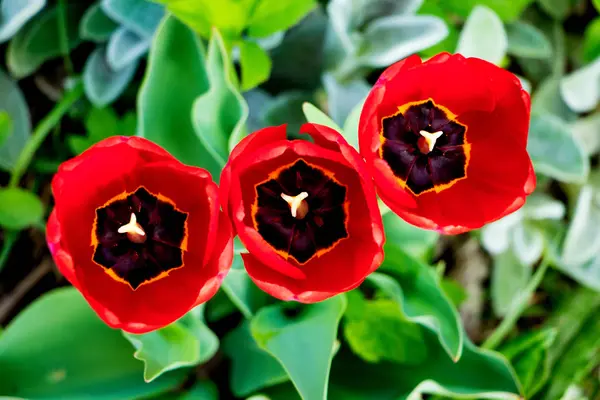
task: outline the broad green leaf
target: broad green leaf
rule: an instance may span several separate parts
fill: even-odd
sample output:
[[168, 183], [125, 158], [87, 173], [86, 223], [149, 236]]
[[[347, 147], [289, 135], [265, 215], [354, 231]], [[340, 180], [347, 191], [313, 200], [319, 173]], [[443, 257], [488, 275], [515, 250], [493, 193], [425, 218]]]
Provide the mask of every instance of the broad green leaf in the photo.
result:
[[343, 134], [348, 143], [356, 149], [359, 149], [358, 131], [359, 127], [360, 116], [364, 105], [364, 101], [360, 101], [351, 111], [344, 123], [343, 130]]
[[513, 0], [509, 1], [501, 0], [450, 0], [441, 2], [442, 7], [462, 17], [468, 17], [469, 15], [475, 7], [480, 5], [489, 8], [495, 12], [503, 22], [511, 22], [518, 19], [521, 14], [533, 0]]
[[545, 384], [550, 374], [550, 365], [548, 357], [548, 351], [552, 345], [556, 337], [556, 329], [550, 328], [520, 335], [503, 346], [500, 351], [509, 359], [514, 367], [525, 392], [526, 398], [532, 398]]
[[491, 281], [491, 297], [494, 313], [498, 316], [505, 316], [511, 309], [514, 302], [518, 300], [518, 295], [524, 290], [528, 283], [531, 276], [531, 267], [523, 264], [515, 255], [510, 249], [494, 257]]
[[243, 137], [248, 111], [247, 104], [231, 80], [232, 66], [222, 39], [218, 32], [214, 30], [209, 46], [205, 69], [208, 77], [209, 90], [196, 99], [193, 105], [192, 118], [196, 135], [204, 145], [210, 155], [219, 169], [212, 171], [213, 179], [218, 181], [221, 170], [225, 165], [229, 155], [229, 149], [239, 142]]
[[144, 37], [148, 37], [153, 35], [165, 13], [163, 7], [146, 0], [102, 0], [101, 5], [104, 12], [114, 20], [128, 29], [133, 31], [138, 35]]
[[130, 399], [153, 396], [179, 386], [185, 378], [184, 371], [169, 374], [149, 384], [143, 381], [143, 364], [131, 356], [132, 348], [118, 330], [111, 329], [102, 322], [74, 288], [62, 288], [44, 295], [23, 311], [17, 317], [0, 336], [0, 363], [2, 370], [0, 381], [0, 393], [26, 398], [40, 398], [70, 400], [89, 398], [106, 400], [117, 399]]
[[228, 334], [223, 341], [223, 351], [232, 361], [232, 366], [230, 376], [230, 383], [233, 394], [238, 397], [241, 397], [249, 395], [260, 389], [278, 384], [289, 380], [288, 374], [274, 357], [259, 347], [250, 332], [250, 323], [245, 320], [242, 324]]
[[251, 7], [255, 4], [255, 0], [222, 0], [218, 1], [208, 0], [199, 0], [194, 2], [190, 2], [185, 0], [155, 0], [164, 4], [167, 10], [205, 38], [210, 38], [212, 28], [217, 28], [226, 40], [239, 38], [242, 32], [247, 25]]
[[571, 384], [579, 384], [587, 377], [600, 362], [600, 320], [597, 316], [598, 308], [596, 308], [596, 314], [586, 319], [575, 337], [569, 343], [567, 351], [558, 358], [552, 368], [551, 376], [548, 387], [545, 393], [545, 399], [552, 400], [558, 400], [568, 388]]
[[46, 0], [0, 0], [0, 43], [1, 43], [9, 39], [19, 31], [23, 26], [44, 8], [46, 4]]
[[245, 317], [249, 319], [263, 306], [268, 302], [268, 296], [253, 283], [244, 268], [242, 259], [238, 252], [234, 257], [233, 266], [223, 281], [221, 288], [229, 298]]
[[440, 235], [434, 231], [422, 229], [409, 224], [393, 213], [389, 212], [383, 215], [383, 220], [386, 237], [386, 242], [390, 245], [396, 246], [412, 256], [424, 261], [429, 257]]
[[97, 42], [103, 42], [108, 40], [113, 33], [118, 27], [117, 23], [108, 17], [101, 7], [101, 1], [91, 6], [87, 9], [80, 22], [79, 31], [81, 38], [85, 40], [91, 40]]
[[543, 80], [534, 92], [531, 101], [531, 111], [532, 115], [536, 115], [551, 114], [556, 116], [567, 122], [573, 121], [577, 118], [577, 114], [570, 109], [563, 99], [560, 93], [560, 79], [556, 77], [552, 76], [544, 80]]
[[266, 37], [276, 32], [286, 30], [296, 24], [315, 7], [317, 6], [317, 0], [305, 0], [301, 1], [291, 0], [259, 0], [253, 11], [248, 22], [248, 35], [252, 37]]
[[138, 62], [133, 62], [119, 70], [114, 70], [108, 63], [106, 56], [106, 49], [103, 47], [98, 47], [87, 59], [84, 69], [84, 87], [86, 95], [92, 104], [97, 107], [104, 107], [112, 103], [121, 95], [133, 78], [138, 66]]
[[159, 28], [150, 51], [149, 62], [145, 78], [138, 96], [139, 131], [140, 135], [159, 144], [185, 164], [199, 166], [210, 171], [214, 179], [218, 178], [222, 167], [211, 157], [202, 142], [196, 134], [192, 120], [192, 111], [195, 100], [201, 95], [207, 92], [209, 84], [205, 68], [204, 50], [200, 41], [193, 31], [173, 17], [167, 17]]
[[436, 17], [400, 15], [381, 18], [368, 25], [361, 38], [361, 44], [358, 50], [358, 62], [362, 65], [378, 68], [385, 67], [410, 55], [434, 45], [444, 39], [448, 34], [448, 30], [444, 21]]
[[367, 96], [370, 90], [370, 85], [362, 78], [343, 83], [338, 81], [330, 72], [323, 75], [323, 83], [327, 95], [328, 111], [334, 121], [339, 124], [343, 124], [351, 113], [358, 105], [363, 103]]
[[255, 87], [268, 80], [271, 71], [272, 63], [269, 56], [257, 43], [244, 40], [239, 42], [240, 54], [240, 60], [242, 76], [241, 90], [246, 91]]
[[537, 173], [538, 172], [564, 182], [584, 182], [589, 172], [589, 160], [581, 146], [573, 136], [567, 124], [559, 118], [549, 114], [532, 116], [527, 148]]
[[322, 302], [304, 306], [297, 305], [293, 307], [301, 307], [296, 315], [291, 315], [286, 308], [287, 304], [279, 304], [261, 309], [251, 321], [251, 332], [258, 345], [276, 358], [287, 372], [291, 380], [303, 398], [318, 400], [327, 398], [329, 376], [339, 322], [346, 307], [346, 300], [343, 294]]
[[583, 59], [587, 62], [591, 62], [597, 58], [600, 54], [600, 17], [597, 17], [588, 24], [586, 28], [584, 33], [583, 44]]
[[460, 35], [456, 52], [461, 54], [466, 57], [477, 57], [498, 65], [505, 57], [508, 47], [508, 42], [507, 35], [501, 20], [494, 11], [484, 6], [476, 6], [469, 15]]
[[463, 332], [460, 325], [458, 313], [442, 290], [437, 275], [433, 269], [405, 253], [401, 248], [402, 244], [387, 241], [384, 249], [386, 257], [379, 271], [392, 276], [400, 285], [403, 297], [401, 301], [404, 313], [411, 320], [429, 328], [438, 335], [441, 345], [450, 357], [455, 360], [460, 360], [463, 349]]
[[581, 68], [562, 78], [560, 86], [562, 96], [568, 106], [573, 110], [579, 113], [589, 112], [595, 108], [598, 103], [600, 81], [600, 57], [593, 62]]
[[313, 123], [323, 125], [331, 128], [340, 133], [342, 130], [331, 118], [322, 111], [312, 104], [308, 102], [302, 104], [302, 109], [307, 121]]
[[146, 382], [151, 382], [166, 372], [171, 370], [200, 364], [207, 361], [214, 356], [219, 346], [219, 339], [204, 323], [202, 314], [204, 306], [198, 306], [179, 320], [165, 327], [155, 331], [139, 335], [123, 332], [126, 339], [130, 341], [136, 350], [134, 357], [144, 362], [144, 378]]
[[552, 46], [549, 40], [545, 37], [544, 33], [534, 26], [524, 22], [517, 21], [506, 25], [506, 31], [508, 43], [507, 52], [512, 55], [529, 58], [535, 58], [544, 59], [549, 58], [552, 54]]
[[419, 364], [427, 357], [427, 348], [419, 325], [410, 321], [404, 316], [400, 304], [393, 299], [377, 298], [367, 301], [357, 289], [347, 294], [348, 302], [348, 307], [344, 316], [343, 332], [345, 338], [353, 352], [367, 362], [376, 363], [382, 361], [389, 361], [406, 364]]
[[376, 399], [385, 400], [422, 399], [421, 394], [436, 394], [457, 398], [520, 399], [520, 390], [514, 372], [504, 357], [494, 352], [478, 349], [469, 341], [465, 341], [464, 354], [458, 362], [452, 360], [440, 345], [434, 332], [425, 327], [421, 327], [422, 334], [427, 350], [427, 358], [417, 364], [403, 364], [384, 362], [376, 364], [366, 363], [347, 352], [342, 351], [334, 360], [331, 379], [329, 398], [334, 399], [369, 400]]
[[[569, 14], [572, 2], [571, 0], [537, 0], [538, 4], [541, 6], [544, 11], [554, 18], [558, 20], [562, 20], [568, 16]], [[592, 1], [598, 1], [594, 0]]]
[[6, 229], [15, 230], [23, 229], [41, 221], [43, 217], [44, 207], [38, 196], [33, 193], [23, 189], [17, 188], [0, 188], [0, 226]]
[[137, 61], [142, 56], [147, 53], [151, 43], [151, 37], [142, 37], [131, 31], [126, 28], [120, 27], [110, 37], [107, 47], [106, 60], [108, 64], [113, 71], [119, 71], [126, 68]]
[[600, 235], [597, 234], [600, 223], [600, 204], [592, 186], [588, 185], [582, 187], [578, 197], [577, 202], [574, 208], [574, 213], [564, 241], [562, 253], [562, 261], [568, 265], [573, 265], [582, 264], [588, 261], [600, 253]]
[[[60, 43], [58, 7], [52, 7], [41, 12], [39, 16], [27, 24], [13, 37], [8, 46], [6, 60], [9, 71], [15, 78], [23, 78], [33, 73], [43, 63], [47, 60], [62, 55], [62, 49]], [[66, 28], [69, 49], [74, 49], [80, 42], [78, 23], [85, 10], [86, 4], [69, 2], [66, 6], [67, 19]]]
[[11, 135], [13, 131], [13, 123], [10, 114], [4, 110], [0, 110], [0, 149], [3, 145]]

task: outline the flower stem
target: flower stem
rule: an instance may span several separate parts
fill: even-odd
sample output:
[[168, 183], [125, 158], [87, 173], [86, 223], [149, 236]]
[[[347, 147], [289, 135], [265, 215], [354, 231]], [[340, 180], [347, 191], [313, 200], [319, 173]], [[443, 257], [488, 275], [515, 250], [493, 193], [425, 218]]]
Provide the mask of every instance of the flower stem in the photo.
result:
[[0, 273], [5, 265], [7, 261], [11, 251], [18, 238], [19, 232], [17, 231], [12, 231], [6, 230], [4, 234], [4, 239], [2, 247], [0, 251]]
[[64, 58], [64, 64], [66, 69], [69, 76], [73, 76], [74, 70], [72, 63], [69, 56], [69, 41], [67, 27], [67, 15], [66, 0], [58, 0], [58, 20], [59, 28], [58, 26], [59, 37], [61, 52]]
[[541, 282], [550, 264], [549, 257], [545, 257], [527, 286], [511, 308], [506, 316], [495, 330], [485, 341], [481, 347], [488, 349], [494, 349], [502, 342], [515, 326], [517, 321], [527, 307], [532, 296]]
[[69, 109], [83, 94], [83, 84], [80, 80], [71, 90], [64, 95], [60, 102], [56, 104], [49, 114], [39, 122], [32, 135], [27, 142], [21, 152], [13, 168], [8, 187], [14, 187], [18, 186], [20, 179], [28, 167], [34, 155], [54, 126], [60, 121], [63, 116]]

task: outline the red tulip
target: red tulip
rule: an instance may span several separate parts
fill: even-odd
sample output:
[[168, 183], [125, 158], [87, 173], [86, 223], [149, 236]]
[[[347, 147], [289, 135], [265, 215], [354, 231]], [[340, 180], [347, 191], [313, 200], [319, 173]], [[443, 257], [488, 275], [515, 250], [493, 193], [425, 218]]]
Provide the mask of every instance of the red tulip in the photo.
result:
[[216, 293], [232, 262], [233, 254], [233, 241], [230, 223], [220, 210], [218, 188], [207, 171], [182, 164], [160, 147], [142, 138], [113, 137], [100, 142], [81, 155], [61, 165], [52, 183], [56, 205], [49, 219], [47, 230], [47, 239], [51, 252], [60, 271], [83, 295], [100, 317], [110, 326], [134, 333], [143, 333], [160, 328], [178, 319], [195, 306], [208, 300]]
[[286, 140], [286, 126], [265, 128], [250, 135], [239, 143], [233, 151], [221, 177], [221, 195], [224, 210], [231, 217], [235, 229], [249, 252], [242, 255], [248, 275], [262, 289], [277, 298], [308, 303], [320, 301], [357, 286], [382, 263], [384, 236], [373, 183], [359, 154], [335, 130], [316, 124], [304, 124], [300, 131], [310, 135], [315, 143], [304, 140]]
[[361, 115], [359, 129], [360, 149], [373, 176], [378, 193], [391, 210], [410, 223], [423, 228], [436, 230], [443, 233], [454, 234], [478, 228], [520, 208], [535, 187], [535, 175], [526, 148], [529, 123], [530, 98], [513, 74], [483, 60], [444, 53], [423, 63], [418, 56], [412, 56], [391, 66], [385, 70], [369, 94]]

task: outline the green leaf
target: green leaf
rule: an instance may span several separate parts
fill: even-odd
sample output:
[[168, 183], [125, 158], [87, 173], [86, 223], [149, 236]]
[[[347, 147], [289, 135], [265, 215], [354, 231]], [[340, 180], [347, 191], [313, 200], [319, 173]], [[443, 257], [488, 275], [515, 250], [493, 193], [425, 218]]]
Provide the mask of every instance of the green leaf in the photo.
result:
[[134, 357], [144, 362], [144, 378], [145, 382], [151, 382], [166, 372], [179, 368], [197, 365], [207, 361], [214, 356], [219, 346], [219, 339], [204, 323], [202, 315], [204, 306], [198, 306], [179, 320], [165, 327], [155, 331], [139, 335], [123, 332], [125, 338], [129, 340], [136, 349]]
[[386, 237], [386, 242], [399, 248], [403, 251], [425, 262], [430, 256], [432, 251], [440, 236], [437, 232], [429, 230], [422, 229], [409, 224], [391, 212], [389, 212], [383, 215], [383, 220]]
[[577, 118], [577, 114], [570, 109], [563, 99], [560, 92], [560, 79], [556, 77], [552, 76], [542, 81], [534, 92], [531, 101], [531, 111], [532, 115], [536, 115], [551, 114], [556, 116], [567, 122], [573, 121]]
[[368, 25], [362, 35], [357, 55], [359, 64], [376, 68], [385, 67], [410, 55], [432, 46], [444, 39], [448, 34], [448, 29], [444, 21], [436, 17], [426, 16], [397, 15], [377, 19]]
[[79, 135], [71, 135], [67, 137], [67, 143], [70, 149], [73, 154], [78, 155], [85, 151], [95, 143], [87, 137]]
[[346, 299], [342, 294], [322, 302], [304, 306], [294, 306], [301, 307], [298, 315], [290, 316], [285, 304], [279, 304], [261, 309], [251, 321], [251, 332], [258, 345], [276, 358], [287, 372], [291, 380], [302, 397], [310, 400], [326, 399], [331, 364], [334, 353], [336, 336], [339, 322], [346, 307]]
[[588, 261], [600, 253], [600, 235], [597, 234], [600, 223], [600, 205], [597, 200], [597, 193], [594, 193], [594, 189], [590, 184], [582, 187], [578, 197], [577, 202], [574, 208], [574, 213], [564, 241], [562, 253], [562, 261], [567, 264], [582, 264]]
[[245, 40], [239, 42], [240, 52], [240, 60], [242, 75], [241, 91], [246, 91], [255, 87], [268, 80], [272, 66], [272, 62], [269, 56], [257, 43]]
[[99, 2], [91, 6], [87, 9], [80, 22], [79, 33], [82, 39], [97, 42], [102, 42], [107, 41], [119, 25], [107, 16], [105, 12], [102, 10], [100, 0]]
[[336, 399], [369, 400], [375, 399], [388, 400], [397, 400], [422, 398], [421, 394], [437, 394], [456, 398], [519, 399], [519, 389], [514, 372], [504, 357], [494, 352], [477, 349], [469, 340], [465, 341], [464, 353], [460, 360], [456, 362], [451, 359], [440, 345], [434, 332], [425, 327], [420, 327], [427, 351], [427, 358], [418, 364], [403, 364], [384, 362], [377, 364], [366, 363], [353, 356], [348, 352], [341, 351], [333, 363], [329, 398]]
[[10, 114], [4, 110], [0, 110], [0, 149], [3, 145], [12, 134], [13, 130], [13, 123]]
[[[219, 395], [217, 386], [213, 382], [206, 380], [198, 380], [190, 390], [185, 393], [181, 395], [177, 396], [176, 400], [219, 400]], [[156, 400], [165, 400], [163, 398]]]
[[173, 17], [167, 17], [159, 28], [150, 51], [149, 62], [145, 78], [139, 93], [138, 100], [139, 131], [140, 135], [160, 145], [185, 164], [198, 166], [209, 170], [215, 180], [220, 175], [221, 167], [213, 158], [208, 156], [208, 151], [196, 134], [192, 120], [192, 110], [194, 102], [199, 96], [207, 92], [209, 85], [205, 67], [204, 50], [200, 41], [190, 29]]
[[552, 46], [548, 39], [545, 37], [544, 33], [534, 26], [524, 22], [517, 21], [506, 25], [506, 31], [508, 42], [507, 52], [512, 55], [529, 58], [534, 58], [545, 59], [552, 56]]
[[296, 91], [288, 91], [280, 94], [272, 101], [263, 113], [264, 124], [273, 126], [276, 125], [287, 124], [287, 131], [292, 135], [298, 135], [301, 125], [306, 122], [306, 118], [303, 112], [303, 105], [304, 103], [313, 101], [312, 94], [306, 92]]
[[586, 143], [583, 147], [584, 152], [589, 156], [591, 156], [600, 151], [600, 137], [597, 133], [600, 128], [600, 113], [595, 113], [579, 119], [570, 125], [572, 134], [579, 143]]
[[443, 278], [440, 283], [440, 285], [443, 291], [450, 300], [455, 307], [458, 308], [467, 300], [469, 296], [466, 290], [461, 285], [459, 282], [451, 278]]
[[[59, 29], [59, 15], [57, 6], [45, 10], [36, 18], [27, 24], [13, 37], [8, 46], [7, 53], [7, 65], [10, 72], [15, 78], [23, 78], [33, 73], [45, 61], [58, 56], [62, 54]], [[67, 17], [66, 24], [67, 41], [69, 50], [75, 48], [81, 41], [79, 34], [79, 21], [86, 8], [86, 4], [69, 2], [66, 6]]]
[[600, 54], [600, 17], [597, 17], [588, 24], [586, 28], [584, 33], [583, 44], [583, 58], [585, 62], [591, 62], [597, 58]]
[[230, 378], [231, 390], [236, 397], [243, 397], [251, 394], [258, 390], [284, 382], [289, 380], [288, 374], [274, 357], [259, 347], [251, 334], [249, 321], [245, 321], [226, 336], [223, 341], [223, 352], [230, 357], [232, 361], [232, 366]]
[[46, 4], [46, 0], [2, 0], [0, 3], [0, 7], [3, 11], [0, 15], [0, 43], [1, 43], [9, 39], [14, 35], [30, 20], [44, 8]]
[[[538, 4], [541, 6], [544, 11], [554, 18], [558, 20], [563, 20], [569, 15], [572, 1], [570, 0], [537, 0]], [[596, 0], [592, 0], [595, 2]]]
[[219, 167], [218, 170], [212, 171], [213, 179], [218, 181], [221, 170], [225, 165], [229, 155], [229, 149], [234, 147], [244, 135], [245, 123], [248, 116], [248, 107], [244, 99], [231, 81], [232, 66], [222, 39], [218, 31], [214, 30], [209, 45], [208, 54], [205, 67], [209, 83], [209, 90], [196, 99], [193, 106], [192, 117], [196, 134]]
[[6, 229], [17, 230], [23, 229], [41, 221], [43, 217], [44, 209], [43, 205], [39, 197], [32, 193], [23, 189], [17, 188], [0, 188], [0, 225]]
[[118, 126], [119, 120], [115, 112], [112, 108], [106, 107], [108, 108], [92, 108], [87, 115], [85, 119], [84, 124], [89, 136], [93, 141], [97, 142], [114, 135], [124, 135], [124, 132], [119, 132]]
[[566, 123], [553, 115], [546, 114], [532, 117], [530, 128], [527, 148], [535, 168], [536, 172], [543, 174], [564, 182], [585, 182], [590, 169], [589, 160], [581, 146], [575, 139]]
[[312, 104], [308, 102], [302, 103], [302, 109], [307, 121], [313, 123], [323, 125], [329, 127], [334, 130], [341, 133], [342, 130], [329, 116]]
[[600, 71], [600, 58], [562, 78], [560, 86], [562, 96], [568, 106], [574, 111], [581, 113], [592, 111], [596, 107], [600, 95], [599, 91]]
[[521, 263], [512, 250], [507, 250], [502, 253], [495, 256], [494, 258], [491, 282], [491, 296], [494, 313], [498, 316], [504, 316], [510, 311], [513, 304], [517, 301], [520, 293], [524, 290], [528, 283], [531, 276], [531, 268]]
[[223, 281], [221, 288], [229, 298], [241, 312], [245, 318], [251, 318], [260, 308], [266, 304], [268, 300], [268, 296], [254, 284], [243, 267], [243, 262], [239, 253], [234, 256], [233, 266]]
[[436, 273], [432, 268], [411, 257], [395, 244], [387, 241], [384, 249], [386, 257], [379, 271], [392, 276], [400, 285], [402, 293], [402, 308], [408, 318], [433, 330], [438, 336], [443, 348], [452, 359], [460, 360], [463, 349], [463, 343], [464, 339], [458, 313], [442, 290]]
[[144, 37], [148, 37], [153, 35], [165, 13], [163, 7], [157, 4], [144, 0], [102, 0], [101, 4], [104, 12], [114, 20], [128, 29], [133, 31], [140, 36]]
[[353, 352], [366, 361], [373, 363], [384, 361], [389, 361], [408, 364], [418, 364], [426, 358], [427, 350], [421, 330], [417, 324], [408, 320], [403, 314], [400, 303], [392, 299], [381, 299], [365, 300], [360, 291], [355, 290], [348, 293], [348, 307], [344, 319], [344, 336]]
[[462, 17], [467, 17], [477, 5], [484, 6], [494, 11], [502, 21], [509, 22], [516, 20], [522, 13], [533, 0], [514, 0], [510, 1], [500, 0], [452, 0], [439, 2], [444, 8]]
[[200, 0], [192, 2], [177, 0], [156, 0], [166, 5], [167, 10], [205, 38], [211, 37], [211, 28], [215, 28], [227, 39], [238, 39], [247, 25], [251, 7], [255, 4], [255, 0], [222, 0], [218, 1], [206, 0]]
[[460, 35], [456, 52], [461, 54], [466, 57], [477, 57], [498, 65], [499, 65], [504, 58], [508, 48], [508, 42], [507, 35], [501, 20], [494, 11], [484, 6], [476, 6], [469, 15]]
[[526, 398], [532, 398], [545, 384], [550, 374], [550, 366], [548, 356], [548, 350], [552, 345], [556, 337], [556, 330], [551, 328], [538, 331], [530, 332], [526, 334], [522, 334], [503, 346], [500, 351], [509, 359], [514, 367], [525, 392]]
[[0, 336], [0, 364], [3, 372], [0, 378], [0, 393], [27, 398], [51, 398], [65, 400], [88, 398], [92, 393], [94, 399], [130, 399], [153, 396], [179, 386], [185, 378], [185, 372], [171, 373], [149, 384], [143, 382], [143, 364], [131, 356], [132, 348], [118, 330], [114, 330], [105, 325], [90, 308], [81, 295], [73, 287], [55, 290], [41, 297], [17, 316]]
[[151, 44], [151, 37], [143, 37], [124, 27], [120, 27], [112, 34], [107, 45], [106, 56], [106, 60], [111, 69], [115, 71], [119, 71], [129, 66], [139, 60], [142, 56], [146, 54]]
[[280, 31], [286, 30], [296, 24], [314, 8], [318, 5], [316, 0], [305, 0], [301, 1], [289, 0], [259, 0], [252, 13], [248, 22], [248, 35], [252, 37], [265, 37]]
[[106, 56], [106, 51], [104, 47], [98, 47], [87, 59], [84, 69], [84, 87], [86, 95], [92, 104], [98, 107], [104, 107], [112, 103], [121, 95], [133, 78], [138, 66], [137, 62], [132, 63], [119, 70], [114, 70], [108, 63]]

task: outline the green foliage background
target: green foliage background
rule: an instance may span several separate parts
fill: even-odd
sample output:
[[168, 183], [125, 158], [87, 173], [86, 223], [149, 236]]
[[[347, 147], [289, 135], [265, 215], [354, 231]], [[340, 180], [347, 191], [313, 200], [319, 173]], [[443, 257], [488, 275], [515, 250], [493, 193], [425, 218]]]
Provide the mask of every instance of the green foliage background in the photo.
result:
[[[0, 398], [47, 399], [156, 399], [385, 400], [412, 399], [427, 394], [433, 398], [570, 399], [600, 399], [600, 177], [597, 158], [600, 151], [600, 2], [582, 0], [101, 0], [0, 0], [0, 242]], [[140, 135], [158, 143], [183, 162], [208, 169], [216, 182], [232, 148], [247, 134], [265, 126], [287, 123], [291, 138], [305, 120], [334, 127], [357, 147], [358, 115], [371, 85], [385, 67], [415, 52], [426, 58], [444, 50], [484, 59], [516, 73], [533, 98], [528, 147], [538, 178], [538, 188], [522, 209], [473, 233], [447, 238], [408, 225], [381, 205], [387, 239], [385, 263], [357, 289], [311, 306], [279, 302], [259, 290], [248, 278], [239, 255], [245, 248], [237, 241], [234, 265], [217, 296], [168, 327], [142, 336], [124, 333], [105, 327], [79, 294], [55, 273], [43, 240], [44, 224], [51, 206], [48, 184], [60, 163], [111, 135]]]

